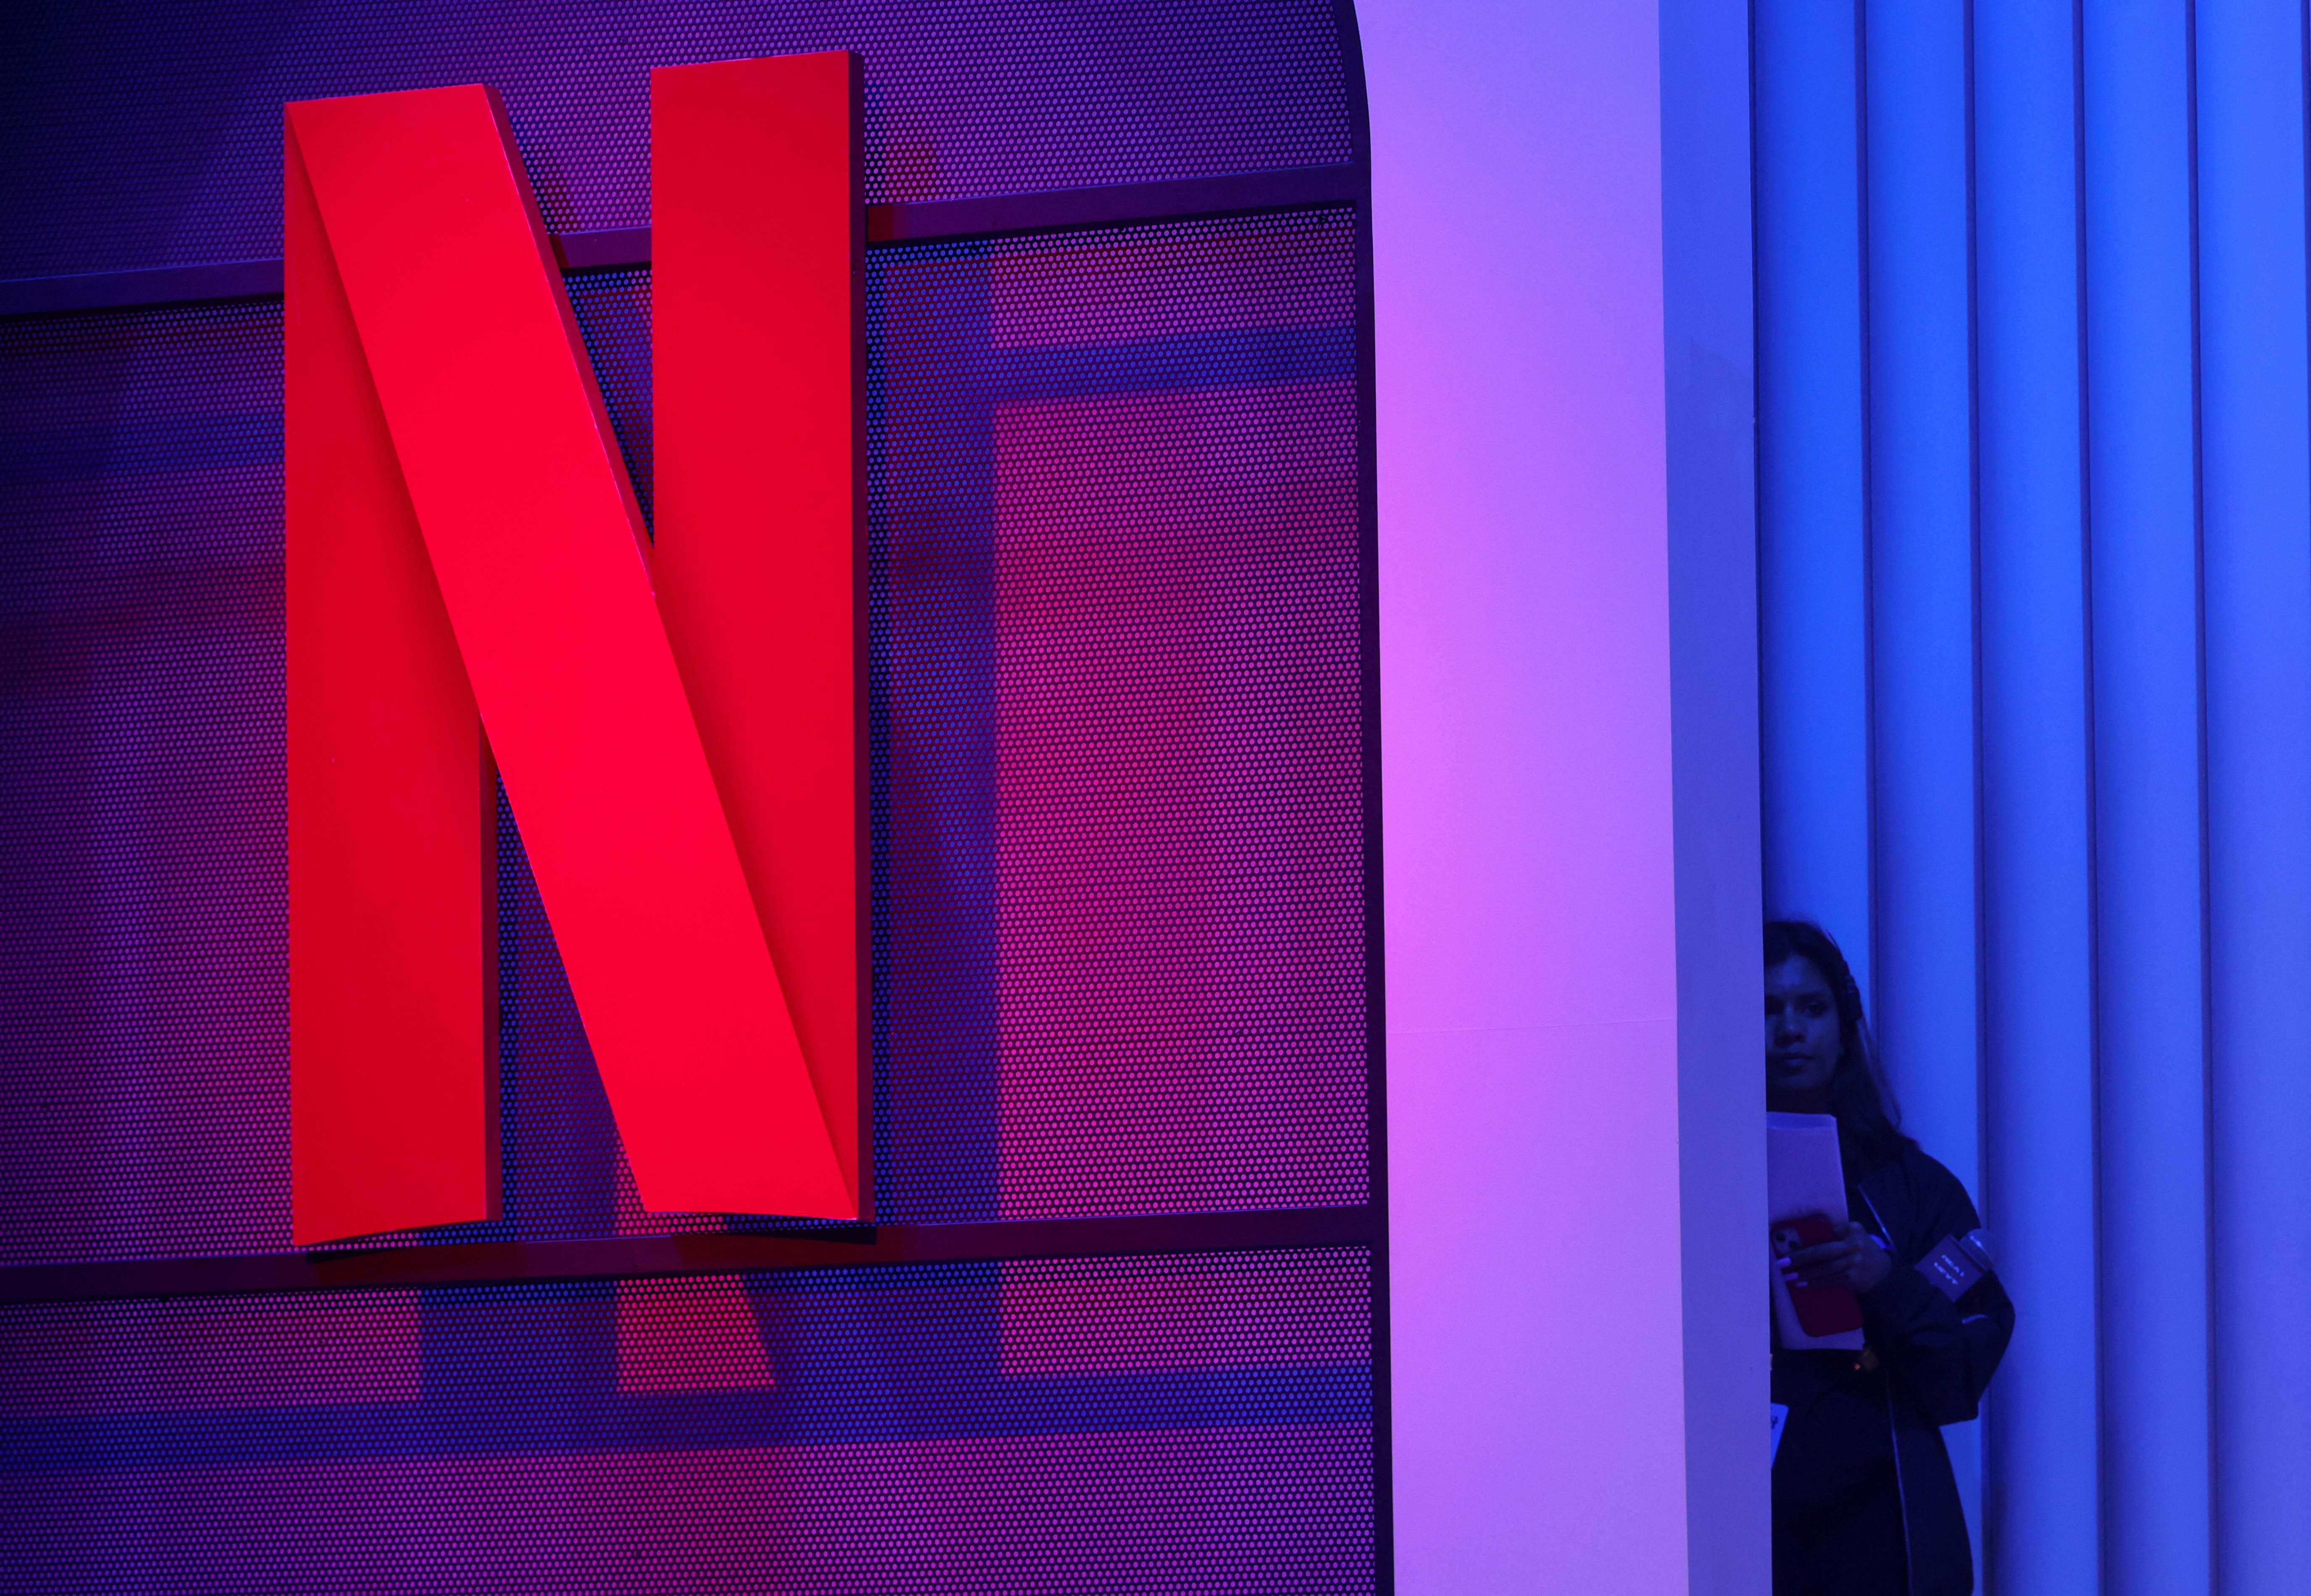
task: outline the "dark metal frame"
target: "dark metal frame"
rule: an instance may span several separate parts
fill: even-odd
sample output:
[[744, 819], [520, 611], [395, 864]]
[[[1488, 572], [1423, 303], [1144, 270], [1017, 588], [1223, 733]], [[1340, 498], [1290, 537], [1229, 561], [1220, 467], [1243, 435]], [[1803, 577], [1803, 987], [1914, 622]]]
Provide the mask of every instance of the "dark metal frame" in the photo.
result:
[[[1182, 179], [867, 207], [868, 245], [923, 241], [1343, 205], [1366, 207], [1369, 188], [1362, 161]], [[0, 317], [275, 296], [283, 292], [283, 262], [276, 258], [0, 281]], [[554, 234], [555, 247], [565, 271], [649, 264], [650, 229], [642, 227]]]
[[453, 1243], [394, 1248], [312, 1249], [293, 1252], [25, 1266], [0, 1269], [0, 1304], [152, 1298], [287, 1295], [347, 1289], [545, 1282], [739, 1271], [1157, 1254], [1378, 1248], [1384, 1244], [1384, 1217], [1373, 1206], [929, 1225], [828, 1226], [790, 1231], [724, 1232], [554, 1242]]
[[1368, 1154], [1366, 1199], [1373, 1219], [1368, 1252], [1372, 1396], [1374, 1588], [1382, 1596], [1394, 1592], [1392, 1378], [1386, 1072], [1387, 1022], [1385, 968], [1377, 448], [1377, 378], [1374, 231], [1370, 181], [1372, 142], [1366, 81], [1355, 0], [1333, 0], [1334, 22], [1349, 112], [1354, 188], [1358, 452], [1357, 456], [1364, 792], [1364, 875]]
[[[1359, 424], [1358, 500], [1365, 819], [1367, 1203], [1356, 1206], [960, 1224], [832, 1226], [560, 1242], [459, 1243], [0, 1268], [0, 1304], [311, 1293], [346, 1289], [559, 1281], [759, 1270], [1134, 1255], [1356, 1249], [1370, 1255], [1375, 1589], [1393, 1591], [1381, 803], [1374, 346], [1369, 139], [1357, 30], [1351, 0], [1338, 0], [1339, 31], [1353, 119], [1353, 162], [1197, 179], [868, 207], [868, 246], [1335, 206], [1355, 207]], [[279, 296], [283, 263], [271, 259], [0, 282], [0, 318]], [[561, 233], [553, 240], [566, 272], [648, 264], [649, 228]]]

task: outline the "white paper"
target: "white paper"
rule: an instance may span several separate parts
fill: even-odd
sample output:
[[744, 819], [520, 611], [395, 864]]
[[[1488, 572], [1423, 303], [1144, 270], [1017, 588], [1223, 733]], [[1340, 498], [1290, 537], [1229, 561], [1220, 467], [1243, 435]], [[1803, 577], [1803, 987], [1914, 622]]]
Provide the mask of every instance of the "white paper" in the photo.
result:
[[[1816, 1212], [1825, 1215], [1841, 1225], [1848, 1217], [1836, 1120], [1832, 1115], [1767, 1113], [1768, 1223]], [[1864, 1342], [1859, 1330], [1826, 1337], [1808, 1336], [1800, 1327], [1783, 1279], [1773, 1259], [1771, 1239], [1766, 1239], [1777, 1333], [1783, 1347], [1860, 1349]]]
[[1771, 1416], [1771, 1435], [1769, 1450], [1769, 1465], [1777, 1456], [1778, 1449], [1791, 1408], [1786, 1404], [1770, 1403]]

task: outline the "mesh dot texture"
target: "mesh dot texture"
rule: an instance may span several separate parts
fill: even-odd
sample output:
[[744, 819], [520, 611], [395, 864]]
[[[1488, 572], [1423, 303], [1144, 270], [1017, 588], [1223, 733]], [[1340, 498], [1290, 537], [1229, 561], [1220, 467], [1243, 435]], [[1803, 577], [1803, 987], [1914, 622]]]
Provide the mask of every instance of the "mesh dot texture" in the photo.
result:
[[[1350, 218], [1323, 211], [870, 252], [870, 650], [878, 1212], [888, 1220], [955, 1220], [1353, 1203], [1365, 1192], [1364, 813]], [[7, 1068], [35, 1088], [4, 1103], [20, 1177], [0, 1189], [0, 1257], [11, 1262], [282, 1249], [288, 1244], [278, 307], [256, 302], [0, 322], [10, 617], [0, 867], [10, 881]], [[641, 1212], [509, 808], [501, 808], [500, 912], [504, 1218], [367, 1244], [599, 1235], [756, 1223]], [[636, 481], [649, 484], [648, 271], [577, 274], [572, 299]]]
[[458, 1287], [0, 1309], [0, 1548], [13, 1588], [97, 1592], [295, 1591], [728, 1592], [1351, 1592], [1374, 1586], [1368, 1282], [1361, 1254], [1312, 1253], [816, 1271], [513, 1287]]
[[0, 29], [0, 279], [273, 257], [280, 253], [282, 103], [292, 100], [484, 82], [501, 91], [550, 229], [562, 231], [645, 225], [648, 208], [648, 72], [654, 66], [837, 48], [859, 50], [865, 68], [868, 198], [908, 201], [1165, 179], [1341, 161], [1353, 157], [1347, 88], [1330, 0], [1179, 0], [1162, 5], [1012, 0], [503, 0], [485, 6], [432, 0], [243, 0], [231, 6], [164, 7], [133, 0], [79, 0], [68, 5], [7, 7]]
[[[886, 1222], [977, 1221], [1356, 1204], [1369, 1195], [1370, 763], [1356, 219], [1323, 209], [874, 249], [868, 255], [869, 734], [877, 1213]], [[1353, 1250], [868, 1268], [0, 1308], [0, 1585], [37, 1592], [1357, 1592], [1377, 1583], [1373, 1260]], [[281, 304], [248, 301], [0, 319], [0, 1267], [289, 1251]], [[651, 65], [835, 47], [863, 53], [868, 198], [924, 200], [1304, 166], [1354, 155], [1346, 8], [1327, 0], [1194, 0], [1162, 6], [1017, 0], [266, 0], [190, 10], [95, 0], [0, 10], [0, 278], [277, 255], [283, 100], [478, 81], [501, 88], [549, 226], [562, 231], [648, 222], [647, 73]], [[501, 1218], [360, 1242], [361, 1246], [545, 1241], [791, 1225], [776, 1216], [654, 1215], [641, 1209], [523, 849], [518, 802], [498, 794]], [[646, 519], [653, 508], [649, 268], [572, 273], [571, 302]]]

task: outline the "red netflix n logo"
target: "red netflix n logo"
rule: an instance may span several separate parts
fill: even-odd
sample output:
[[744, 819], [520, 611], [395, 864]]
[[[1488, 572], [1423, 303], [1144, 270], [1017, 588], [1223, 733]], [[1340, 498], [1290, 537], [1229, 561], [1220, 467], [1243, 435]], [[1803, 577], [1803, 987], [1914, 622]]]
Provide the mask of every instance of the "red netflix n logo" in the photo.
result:
[[649, 542], [523, 167], [495, 93], [472, 86], [289, 105], [285, 152], [290, 871], [294, 1233], [297, 1243], [493, 1217], [497, 1208], [493, 761], [501, 768], [643, 1202], [653, 1209], [861, 1216], [866, 1014], [861, 95], [856, 57], [844, 52], [665, 69], [651, 74], [656, 547]]

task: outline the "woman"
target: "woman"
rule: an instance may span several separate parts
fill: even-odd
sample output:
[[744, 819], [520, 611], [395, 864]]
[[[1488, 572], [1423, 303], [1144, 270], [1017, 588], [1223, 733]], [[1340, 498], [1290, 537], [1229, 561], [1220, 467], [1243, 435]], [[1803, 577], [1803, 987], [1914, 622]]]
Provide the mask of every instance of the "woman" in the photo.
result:
[[1963, 1596], [1975, 1587], [1966, 1523], [1939, 1426], [1970, 1419], [2011, 1334], [2015, 1310], [1995, 1275], [1984, 1275], [1955, 1301], [1916, 1267], [1949, 1240], [1971, 1236], [1980, 1222], [1961, 1182], [1900, 1131], [1896, 1108], [1879, 1077], [1857, 989], [1843, 955], [1825, 931], [1805, 922], [1771, 921], [1765, 929], [1767, 1109], [1836, 1117], [1852, 1217], [1831, 1241], [1794, 1252], [1786, 1268], [1807, 1282], [1851, 1287], [1862, 1304], [1864, 1350], [1774, 1349], [1773, 1400], [1789, 1409], [1773, 1470], [1775, 1588], [1777, 1596]]

